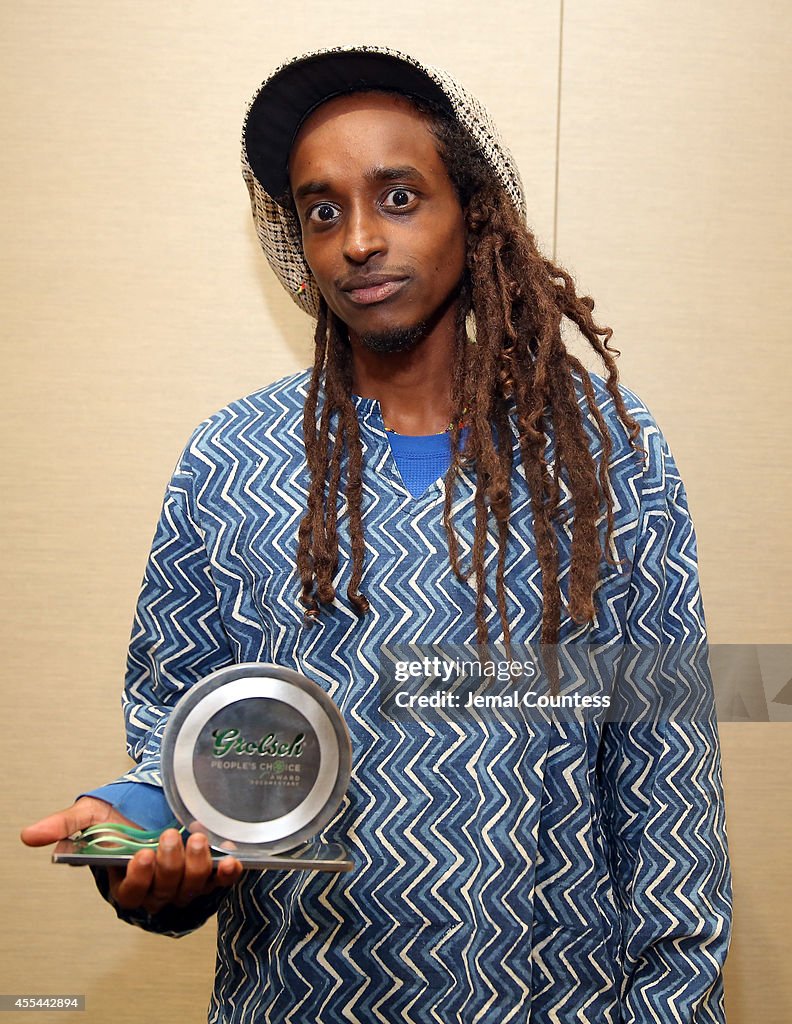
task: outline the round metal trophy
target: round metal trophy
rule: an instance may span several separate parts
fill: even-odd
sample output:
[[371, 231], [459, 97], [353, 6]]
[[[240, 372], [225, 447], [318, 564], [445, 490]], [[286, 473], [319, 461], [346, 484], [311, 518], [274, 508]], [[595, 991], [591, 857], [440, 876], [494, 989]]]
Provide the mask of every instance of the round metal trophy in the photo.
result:
[[346, 724], [338, 708], [323, 689], [299, 672], [269, 664], [245, 663], [218, 670], [189, 689], [171, 713], [162, 742], [162, 777], [165, 794], [175, 815], [188, 830], [203, 832], [216, 852], [238, 857], [246, 867], [303, 868], [343, 871], [353, 867], [341, 843], [316, 843], [306, 846], [334, 816], [348, 786], [351, 764], [351, 744]]

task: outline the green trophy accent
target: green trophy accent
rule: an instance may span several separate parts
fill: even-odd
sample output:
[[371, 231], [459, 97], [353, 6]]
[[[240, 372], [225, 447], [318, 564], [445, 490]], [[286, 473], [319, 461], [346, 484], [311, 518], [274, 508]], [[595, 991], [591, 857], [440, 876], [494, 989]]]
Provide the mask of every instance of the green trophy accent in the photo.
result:
[[300, 733], [290, 742], [282, 742], [276, 734], [272, 733], [268, 734], [257, 741], [249, 741], [235, 728], [212, 731], [214, 742], [213, 757], [223, 757], [231, 753], [277, 757], [284, 757], [298, 758], [303, 754], [304, 733]]
[[[72, 837], [79, 852], [115, 854], [123, 853], [133, 854], [142, 849], [156, 849], [162, 830], [145, 830], [119, 823], [106, 822], [87, 827]], [[177, 828], [185, 839], [188, 832], [175, 818], [168, 828]]]

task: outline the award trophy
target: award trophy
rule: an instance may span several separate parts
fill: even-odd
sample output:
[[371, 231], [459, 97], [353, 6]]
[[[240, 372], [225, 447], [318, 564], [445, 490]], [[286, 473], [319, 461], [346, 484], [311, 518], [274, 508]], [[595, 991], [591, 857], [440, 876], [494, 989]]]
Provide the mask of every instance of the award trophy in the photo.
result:
[[[214, 861], [230, 853], [246, 867], [259, 869], [347, 871], [353, 866], [342, 843], [318, 841], [314, 839], [335, 814], [348, 787], [351, 765], [351, 744], [343, 716], [324, 690], [308, 678], [292, 670], [264, 663], [244, 663], [218, 670], [191, 687], [179, 701], [169, 719], [162, 741], [161, 764], [163, 787], [170, 806], [185, 831], [206, 834]], [[101, 841], [91, 829], [58, 844], [52, 856], [55, 863], [117, 865], [126, 863], [136, 851], [118, 826], [108, 825]], [[156, 846], [156, 836], [152, 835], [145, 844]]]

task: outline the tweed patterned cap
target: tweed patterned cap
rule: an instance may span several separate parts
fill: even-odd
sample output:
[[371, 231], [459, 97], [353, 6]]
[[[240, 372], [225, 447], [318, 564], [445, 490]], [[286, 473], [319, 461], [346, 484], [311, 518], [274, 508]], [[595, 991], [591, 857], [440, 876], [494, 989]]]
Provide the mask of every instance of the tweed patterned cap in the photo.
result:
[[491, 117], [480, 102], [442, 70], [423, 64], [410, 56], [388, 48], [373, 46], [351, 46], [320, 50], [296, 58], [280, 66], [263, 82], [247, 109], [242, 138], [242, 170], [249, 194], [258, 237], [271, 267], [294, 301], [310, 315], [317, 317], [320, 295], [303, 255], [299, 222], [290, 209], [278, 202], [289, 188], [287, 165], [291, 145], [302, 122], [318, 105], [337, 95], [378, 88], [392, 89], [434, 102], [462, 123], [497, 175], [518, 210], [525, 215], [525, 202], [521, 180], [513, 158], [502, 142]]

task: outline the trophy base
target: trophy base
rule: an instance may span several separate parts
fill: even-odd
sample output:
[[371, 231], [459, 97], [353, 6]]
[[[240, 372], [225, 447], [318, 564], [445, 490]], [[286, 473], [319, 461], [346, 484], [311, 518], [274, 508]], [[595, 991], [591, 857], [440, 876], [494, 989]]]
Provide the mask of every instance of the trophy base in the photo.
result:
[[[215, 865], [227, 855], [235, 856], [246, 870], [320, 871], [338, 873], [350, 871], [354, 866], [343, 843], [314, 841], [287, 852], [276, 854], [268, 854], [262, 851], [239, 851], [219, 852], [212, 847], [212, 860]], [[104, 867], [118, 867], [127, 865], [135, 854], [112, 850], [86, 850], [80, 840], [66, 839], [58, 842], [54, 848], [52, 856], [52, 863], [76, 866], [90, 865]]]

